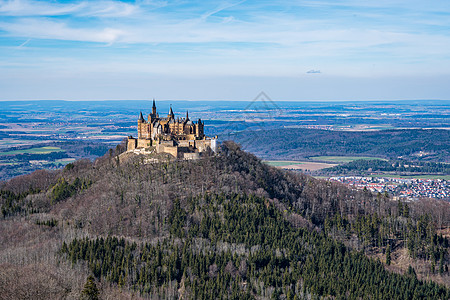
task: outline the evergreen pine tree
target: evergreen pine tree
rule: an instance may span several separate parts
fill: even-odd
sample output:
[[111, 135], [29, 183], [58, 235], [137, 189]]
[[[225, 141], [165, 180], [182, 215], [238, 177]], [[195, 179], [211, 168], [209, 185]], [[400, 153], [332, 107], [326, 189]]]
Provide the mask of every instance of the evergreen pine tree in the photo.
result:
[[388, 245], [386, 251], [386, 264], [389, 265], [391, 264], [391, 247], [392, 246]]
[[95, 283], [94, 277], [91, 274], [87, 279], [87, 280], [81, 293], [81, 299], [84, 300], [98, 300], [99, 298], [99, 291]]

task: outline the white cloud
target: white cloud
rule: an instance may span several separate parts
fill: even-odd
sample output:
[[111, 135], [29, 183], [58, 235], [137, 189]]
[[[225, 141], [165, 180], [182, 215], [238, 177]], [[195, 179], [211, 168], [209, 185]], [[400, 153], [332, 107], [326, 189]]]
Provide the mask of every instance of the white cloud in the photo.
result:
[[0, 2], [0, 15], [21, 17], [44, 16], [55, 16], [70, 15], [85, 16], [108, 17], [120, 17], [129, 16], [139, 11], [139, 6], [118, 1], [94, 1], [90, 2], [86, 1], [82, 1], [74, 3], [64, 3], [39, 1], [25, 0], [4, 0]]
[[79, 10], [82, 4], [64, 4], [40, 2], [36, 1], [18, 0], [5, 0], [0, 2], [0, 15], [11, 16], [44, 16], [53, 15], [51, 16], [69, 14]]
[[113, 43], [126, 33], [122, 30], [106, 27], [101, 29], [87, 28], [71, 28], [61, 21], [58, 22], [46, 19], [41, 19], [24, 18], [14, 22], [6, 22], [0, 23], [0, 29], [7, 31], [10, 35], [15, 36], [26, 37], [36, 39], [53, 39], [60, 40], [81, 41], [90, 42]]

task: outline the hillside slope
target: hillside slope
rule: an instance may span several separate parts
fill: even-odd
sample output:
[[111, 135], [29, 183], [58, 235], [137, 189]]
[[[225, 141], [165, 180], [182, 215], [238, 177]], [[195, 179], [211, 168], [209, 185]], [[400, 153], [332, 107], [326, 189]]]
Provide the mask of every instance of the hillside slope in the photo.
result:
[[[78, 298], [89, 274], [93, 274], [102, 298], [187, 298], [191, 299], [230, 298], [240, 299], [267, 298], [301, 299], [312, 295], [351, 299], [374, 297], [398, 299], [421, 298], [449, 299], [450, 291], [442, 285], [419, 279], [428, 278], [449, 285], [448, 265], [449, 261], [448, 240], [435, 230], [450, 226], [448, 204], [421, 202], [408, 205], [391, 201], [385, 196], [350, 190], [344, 186], [276, 169], [263, 164], [258, 158], [241, 150], [235, 143], [224, 143], [220, 154], [197, 161], [168, 161], [146, 164], [144, 158], [137, 156], [121, 161], [116, 155], [107, 156], [92, 163], [85, 160], [68, 165], [64, 170], [52, 172], [41, 171], [11, 180], [2, 187], [1, 200], [3, 219], [0, 223], [1, 294], [9, 299], [30, 297], [65, 298]], [[407, 249], [412, 265], [396, 266], [396, 254], [402, 249]], [[390, 272], [381, 261], [369, 259], [366, 255], [381, 255], [383, 263], [387, 248], [392, 254]], [[32, 279], [27, 275], [30, 271], [36, 274]]]

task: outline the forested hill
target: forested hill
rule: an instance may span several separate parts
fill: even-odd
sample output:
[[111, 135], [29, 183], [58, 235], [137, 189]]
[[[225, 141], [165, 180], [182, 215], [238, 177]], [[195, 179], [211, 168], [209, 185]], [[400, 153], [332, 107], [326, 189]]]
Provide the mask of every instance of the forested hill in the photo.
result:
[[145, 157], [137, 156], [121, 159], [114, 152], [92, 163], [86, 160], [67, 165], [63, 171], [41, 171], [12, 179], [1, 187], [0, 256], [0, 292], [4, 299], [42, 298], [95, 299], [96, 294], [105, 299], [124, 298], [212, 299], [217, 298], [250, 299], [305, 299], [324, 297], [343, 299], [449, 299], [449, 241], [442, 233], [450, 226], [449, 203], [422, 201], [407, 204], [392, 201], [386, 196], [350, 190], [344, 186], [281, 170], [265, 165], [255, 156], [245, 152], [232, 142], [222, 144], [220, 154], [194, 161], [162, 161], [158, 163], [146, 163]]
[[411, 160], [422, 159], [441, 162], [450, 162], [450, 131], [434, 129], [415, 129], [368, 131], [338, 131], [297, 128], [282, 128], [284, 129], [262, 130], [249, 132], [245, 131], [234, 134], [230, 137], [244, 146], [246, 150], [266, 159], [303, 159], [310, 156], [335, 155], [372, 156], [393, 159], [400, 157]]

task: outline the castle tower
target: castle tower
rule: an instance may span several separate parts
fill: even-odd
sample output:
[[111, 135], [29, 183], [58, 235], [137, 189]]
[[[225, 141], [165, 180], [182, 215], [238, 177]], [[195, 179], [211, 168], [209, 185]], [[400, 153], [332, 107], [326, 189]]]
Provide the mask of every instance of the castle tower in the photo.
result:
[[196, 128], [196, 133], [197, 137], [202, 138], [204, 137], [204, 124], [200, 118], [199, 117]]
[[140, 115], [138, 121], [138, 138], [142, 138], [143, 137], [143, 133], [145, 120], [144, 120], [142, 112], [140, 112]]

